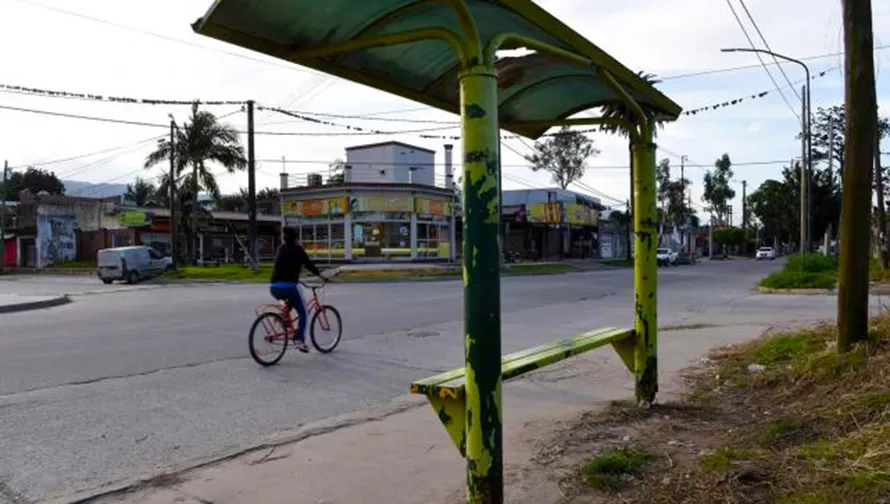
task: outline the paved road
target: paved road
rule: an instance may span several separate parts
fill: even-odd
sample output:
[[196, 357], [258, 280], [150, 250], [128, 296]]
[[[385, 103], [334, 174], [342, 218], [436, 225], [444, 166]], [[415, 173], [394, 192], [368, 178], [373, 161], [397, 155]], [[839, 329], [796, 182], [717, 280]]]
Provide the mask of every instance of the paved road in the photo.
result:
[[[261, 369], [247, 356], [246, 337], [254, 306], [267, 300], [266, 288], [258, 285], [182, 286], [105, 286], [88, 277], [8, 277], [0, 280], [0, 293], [36, 294], [66, 292], [74, 296], [72, 304], [38, 312], [0, 315], [0, 502], [13, 496], [26, 502], [73, 494], [223, 456], [258, 443], [309, 422], [387, 402], [405, 393], [410, 380], [462, 365], [461, 300], [460, 282], [332, 285], [326, 299], [344, 313], [344, 343], [329, 356], [289, 354], [277, 367]], [[504, 278], [502, 288], [505, 353], [606, 325], [629, 325], [632, 319], [632, 277], [627, 269], [554, 276]], [[775, 264], [733, 261], [660, 270], [660, 325], [699, 322], [718, 317], [724, 322], [744, 323], [766, 311], [786, 322], [796, 312], [802, 320], [828, 316], [834, 301], [791, 298], [779, 301], [751, 294], [752, 286]]]

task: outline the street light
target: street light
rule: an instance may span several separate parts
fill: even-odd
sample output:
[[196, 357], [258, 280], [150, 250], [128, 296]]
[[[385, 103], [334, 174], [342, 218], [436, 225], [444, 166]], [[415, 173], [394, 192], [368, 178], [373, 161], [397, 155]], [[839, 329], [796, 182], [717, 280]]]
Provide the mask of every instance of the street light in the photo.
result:
[[810, 206], [811, 208], [810, 185], [809, 180], [812, 175], [811, 110], [810, 71], [807, 65], [799, 60], [767, 50], [750, 48], [723, 48], [720, 52], [741, 52], [766, 54], [800, 65], [806, 73], [805, 94], [801, 97], [805, 113], [802, 119], [803, 142], [802, 147], [803, 154], [806, 158], [806, 163], [802, 161], [801, 166], [805, 166], [806, 175], [801, 177], [801, 184], [805, 184], [806, 190], [801, 192], [802, 197], [806, 196], [806, 205], [801, 207], [806, 210], [806, 219], [801, 218], [801, 253], [805, 252], [809, 244], [811, 220]]

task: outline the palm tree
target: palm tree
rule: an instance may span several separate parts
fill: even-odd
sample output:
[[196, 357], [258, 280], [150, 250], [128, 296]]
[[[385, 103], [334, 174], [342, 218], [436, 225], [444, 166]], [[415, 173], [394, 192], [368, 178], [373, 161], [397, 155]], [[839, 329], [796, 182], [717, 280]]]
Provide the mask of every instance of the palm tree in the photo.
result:
[[144, 207], [157, 203], [155, 198], [157, 194], [157, 188], [149, 181], [138, 176], [134, 183], [127, 185], [127, 191], [124, 196], [126, 201], [138, 207]]
[[[232, 126], [220, 123], [215, 115], [208, 111], [199, 109], [199, 103], [195, 102], [192, 106], [190, 119], [182, 127], [176, 129], [174, 145], [166, 138], [159, 141], [155, 151], [146, 156], [145, 167], [149, 168], [168, 161], [172, 150], [175, 158], [176, 183], [180, 201], [190, 201], [191, 205], [184, 205], [181, 214], [184, 222], [188, 222], [187, 216], [192, 206], [197, 206], [198, 193], [203, 190], [217, 200], [221, 195], [214, 173], [207, 166], [215, 163], [220, 165], [229, 173], [244, 169], [247, 164], [243, 146], [241, 144], [238, 131]], [[192, 222], [190, 226], [189, 255], [193, 257], [196, 238], [196, 226]], [[166, 183], [161, 185], [169, 188], [169, 174]], [[192, 173], [185, 173], [190, 166]]]
[[[602, 107], [602, 111], [601, 116], [605, 118], [622, 119], [633, 124], [638, 122], [635, 114], [622, 102], [618, 103], [613, 103]], [[662, 128], [664, 124], [663, 118], [660, 118], [655, 110], [641, 103], [641, 106], [648, 119], [654, 123], [658, 128]], [[623, 128], [614, 125], [601, 125], [600, 130], [606, 132], [616, 134], [627, 138], [628, 134]], [[638, 75], [647, 83], [653, 86], [661, 82], [654, 74], [649, 74], [638, 71]], [[657, 136], [657, 128], [653, 132], [653, 136]]]
[[[601, 116], [605, 118], [622, 119], [633, 124], [638, 123], [638, 119], [628, 106], [622, 102], [618, 103], [617, 102], [601, 107]], [[664, 119], [658, 115], [654, 109], [643, 104], [641, 104], [643, 111], [649, 120], [657, 127], [653, 129], [653, 137], [657, 136], [658, 129], [664, 127]], [[631, 205], [627, 213], [631, 216], [635, 206], [633, 186], [633, 156], [632, 143], [629, 143], [629, 157], [631, 170], [630, 199]], [[629, 136], [628, 132], [616, 125], [602, 125], [599, 130], [625, 137]], [[661, 82], [654, 74], [649, 74], [641, 71], [637, 73], [645, 82], [653, 86]]]

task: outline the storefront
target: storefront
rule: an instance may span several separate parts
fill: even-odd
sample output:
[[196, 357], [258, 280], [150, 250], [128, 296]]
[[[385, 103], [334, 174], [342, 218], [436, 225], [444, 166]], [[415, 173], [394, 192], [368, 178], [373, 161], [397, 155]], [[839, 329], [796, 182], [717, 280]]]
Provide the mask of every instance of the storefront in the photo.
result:
[[290, 188], [282, 193], [282, 211], [285, 226], [295, 228], [306, 251], [320, 260], [347, 261], [400, 259], [411, 260], [450, 260], [454, 258], [454, 236], [451, 230], [455, 219], [453, 195], [444, 189], [394, 184], [351, 184], [339, 186]]
[[[503, 208], [503, 219], [505, 230], [505, 249], [525, 259], [537, 260], [557, 258], [563, 255], [575, 258], [589, 258], [598, 256], [598, 203], [568, 191], [561, 193], [542, 191], [505, 191], [505, 204]], [[546, 201], [547, 197], [558, 201]]]

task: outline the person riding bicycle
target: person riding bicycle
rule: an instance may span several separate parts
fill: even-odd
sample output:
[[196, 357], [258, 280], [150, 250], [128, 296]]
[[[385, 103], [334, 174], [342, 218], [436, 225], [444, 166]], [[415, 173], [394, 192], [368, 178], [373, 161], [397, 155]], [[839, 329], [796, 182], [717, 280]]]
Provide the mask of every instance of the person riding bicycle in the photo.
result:
[[299, 277], [302, 266], [325, 282], [329, 282], [309, 257], [304, 249], [297, 241], [297, 234], [294, 228], [285, 227], [283, 231], [283, 242], [277, 251], [270, 286], [271, 295], [278, 300], [288, 301], [290, 305], [298, 313], [298, 326], [293, 338], [294, 344], [299, 351], [306, 353], [309, 349], [305, 342], [305, 335], [307, 324], [308, 314], [299, 283]]

